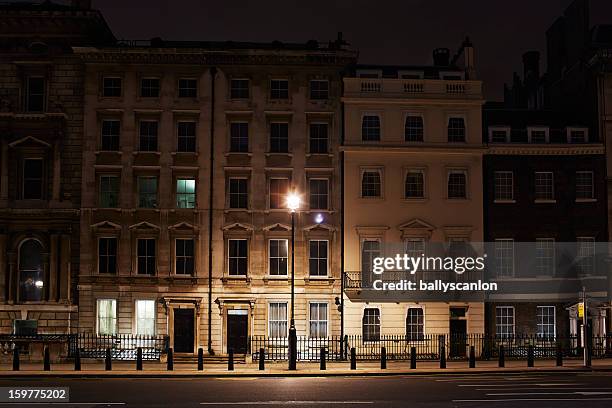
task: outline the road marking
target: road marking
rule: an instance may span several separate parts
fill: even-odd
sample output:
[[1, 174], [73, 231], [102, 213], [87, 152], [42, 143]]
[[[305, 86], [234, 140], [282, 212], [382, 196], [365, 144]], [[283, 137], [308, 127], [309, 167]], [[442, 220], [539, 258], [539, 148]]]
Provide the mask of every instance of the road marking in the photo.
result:
[[612, 398], [590, 398], [586, 399], [578, 398], [516, 398], [514, 399], [470, 399], [452, 400], [452, 402], [506, 402], [529, 401], [612, 401]]
[[[517, 387], [516, 390], [544, 390], [548, 389], [553, 390], [559, 390], [559, 388], [547, 387]], [[515, 389], [501, 388], [478, 388], [475, 390], [480, 391], [508, 391], [513, 390]], [[612, 390], [612, 387], [580, 387], [581, 390]]]
[[583, 383], [529, 383], [519, 384], [514, 383], [510, 384], [458, 384], [457, 387], [513, 387], [530, 386], [547, 387], [570, 386], [577, 386], [586, 385]]
[[107, 406], [112, 405], [112, 406], [121, 405], [127, 405], [123, 402], [35, 402], [23, 401], [21, 402], [0, 402], [0, 405], [46, 405], [97, 405], [103, 405]]
[[372, 401], [324, 401], [320, 400], [314, 401], [302, 401], [292, 400], [290, 401], [254, 401], [232, 402], [201, 402], [200, 405], [209, 405], [216, 406], [214, 405], [233, 406], [241, 406], [264, 405], [309, 405], [324, 404], [331, 405], [329, 404], [350, 405], [371, 405], [375, 403]]
[[586, 391], [577, 391], [573, 392], [533, 392], [511, 393], [487, 393], [486, 396], [499, 396], [520, 395], [581, 395], [585, 396], [596, 395], [608, 395], [612, 394], [612, 392], [587, 391]]

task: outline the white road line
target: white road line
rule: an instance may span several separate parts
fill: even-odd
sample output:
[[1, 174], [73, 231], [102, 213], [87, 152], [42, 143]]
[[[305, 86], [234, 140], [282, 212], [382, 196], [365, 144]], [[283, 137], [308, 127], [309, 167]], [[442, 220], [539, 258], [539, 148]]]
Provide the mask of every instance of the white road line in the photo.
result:
[[529, 383], [519, 384], [514, 383], [510, 384], [458, 384], [457, 387], [515, 387], [528, 386], [549, 387], [554, 387], [577, 386], [586, 385], [583, 383]]
[[371, 405], [375, 403], [372, 401], [324, 401], [320, 400], [314, 401], [301, 401], [294, 400], [290, 401], [254, 401], [232, 402], [200, 402], [200, 405], [217, 406], [241, 406], [264, 405], [311, 405], [321, 404], [358, 405]]
[[452, 402], [506, 402], [529, 401], [612, 401], [612, 398], [590, 398], [586, 399], [578, 398], [516, 398], [514, 399], [470, 399], [452, 400]]
[[486, 396], [506, 396], [517, 395], [515, 396], [522, 395], [581, 395], [585, 396], [598, 395], [608, 395], [612, 394], [612, 392], [584, 391], [578, 391], [574, 392], [532, 392], [510, 393], [487, 393]]
[[123, 406], [127, 404], [123, 402], [36, 402], [22, 401], [20, 402], [0, 402], [0, 406], [3, 405], [46, 405], [103, 405], [107, 406], [110, 405], [114, 406], [119, 405]]
[[[546, 389], [553, 390], [559, 390], [559, 388], [553, 387], [517, 387], [516, 390], [548, 390]], [[510, 388], [477, 388], [476, 391], [510, 391], [516, 389]], [[612, 390], [612, 387], [580, 387], [581, 390]], [[574, 387], [569, 387], [572, 388]]]

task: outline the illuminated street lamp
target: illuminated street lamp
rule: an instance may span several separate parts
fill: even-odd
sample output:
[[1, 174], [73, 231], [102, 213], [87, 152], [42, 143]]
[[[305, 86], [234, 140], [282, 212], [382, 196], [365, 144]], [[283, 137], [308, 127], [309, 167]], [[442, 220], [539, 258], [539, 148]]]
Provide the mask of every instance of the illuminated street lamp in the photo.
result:
[[290, 211], [291, 215], [291, 231], [292, 235], [291, 240], [291, 306], [290, 317], [289, 340], [289, 357], [288, 370], [296, 370], [297, 350], [297, 336], [294, 317], [295, 279], [295, 258], [294, 254], [295, 234], [295, 215], [300, 206], [301, 198], [295, 191], [288, 193], [286, 201], [287, 207]]

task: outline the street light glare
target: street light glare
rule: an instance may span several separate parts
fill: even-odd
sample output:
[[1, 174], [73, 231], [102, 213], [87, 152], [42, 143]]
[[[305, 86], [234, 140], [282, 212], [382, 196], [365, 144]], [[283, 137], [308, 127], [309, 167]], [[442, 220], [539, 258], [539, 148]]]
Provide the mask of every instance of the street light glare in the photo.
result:
[[291, 192], [287, 197], [287, 207], [292, 211], [296, 211], [300, 206], [300, 204], [301, 200], [299, 195], [294, 192]]

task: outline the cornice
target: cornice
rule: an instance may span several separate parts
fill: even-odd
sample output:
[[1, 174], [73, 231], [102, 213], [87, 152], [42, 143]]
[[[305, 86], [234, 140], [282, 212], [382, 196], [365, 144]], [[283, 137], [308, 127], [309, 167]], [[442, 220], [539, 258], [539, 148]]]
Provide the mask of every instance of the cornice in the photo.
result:
[[495, 146], [489, 146], [484, 154], [488, 155], [602, 155], [606, 153], [603, 144], [576, 145], [564, 144], [559, 144], [557, 145], [519, 145], [513, 146], [509, 145]]

